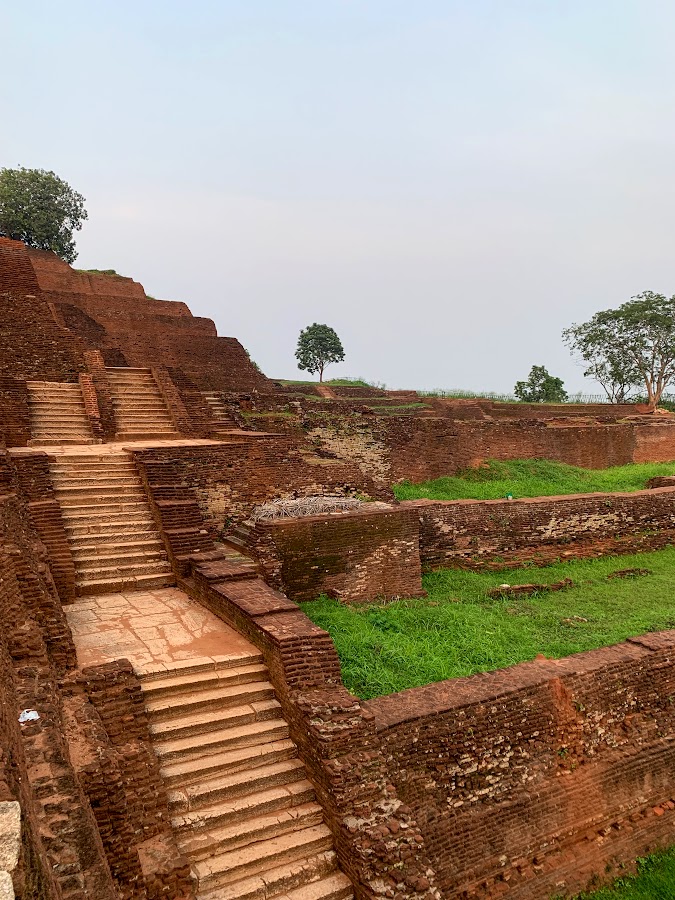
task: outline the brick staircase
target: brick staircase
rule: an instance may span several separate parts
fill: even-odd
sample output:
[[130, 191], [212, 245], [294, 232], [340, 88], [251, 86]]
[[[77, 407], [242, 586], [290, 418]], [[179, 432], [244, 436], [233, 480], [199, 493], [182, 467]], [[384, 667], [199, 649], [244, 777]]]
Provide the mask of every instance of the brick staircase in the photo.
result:
[[91, 444], [96, 442], [92, 432], [90, 422], [86, 412], [81, 387], [77, 384], [32, 381], [27, 383], [28, 388], [32, 438], [30, 444], [44, 446], [70, 444]]
[[321, 809], [289, 733], [260, 654], [252, 653], [213, 661], [187, 664], [179, 669], [141, 676], [154, 747], [160, 761], [162, 776], [168, 789], [172, 822], [180, 848], [191, 861], [201, 900], [352, 900], [352, 885], [338, 868], [331, 833], [324, 823]]
[[214, 391], [210, 392], [201, 392], [214, 420], [221, 426], [231, 429], [238, 429], [240, 425], [232, 414], [230, 410], [223, 401], [222, 396], [217, 392]]
[[107, 368], [106, 373], [110, 384], [117, 429], [117, 440], [154, 439], [171, 439], [179, 436], [162, 395], [150, 369], [146, 368], [124, 368]]
[[141, 482], [130, 453], [54, 455], [50, 460], [50, 469], [56, 495], [60, 505], [75, 564], [77, 594], [84, 595], [156, 587], [174, 584], [174, 578]]

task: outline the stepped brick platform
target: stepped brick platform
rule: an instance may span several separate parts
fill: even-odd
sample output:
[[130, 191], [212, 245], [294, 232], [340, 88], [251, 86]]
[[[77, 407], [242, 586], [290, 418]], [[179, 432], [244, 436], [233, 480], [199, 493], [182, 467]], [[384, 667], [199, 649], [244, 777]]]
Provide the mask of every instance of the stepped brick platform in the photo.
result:
[[277, 701], [261, 654], [251, 643], [177, 588], [105, 595], [79, 601], [65, 610], [81, 667], [112, 663], [122, 655], [129, 659], [141, 681], [154, 749], [159, 759], [161, 776], [168, 790], [169, 809], [180, 849], [191, 862], [200, 900], [352, 900], [352, 885], [338, 868], [331, 835]]
[[75, 565], [76, 589], [79, 594], [103, 593], [131, 587], [155, 587], [174, 583], [174, 578], [139, 476], [130, 453], [124, 451], [116, 454], [60, 455], [51, 459], [50, 469], [56, 497], [59, 502]]
[[106, 373], [111, 389], [118, 440], [143, 438], [162, 439], [170, 439], [176, 436], [177, 432], [164, 399], [150, 369], [146, 368], [107, 368]]
[[79, 384], [44, 382], [27, 382], [31, 422], [32, 444], [42, 445], [79, 444], [95, 443], [89, 419], [87, 415], [81, 388]]

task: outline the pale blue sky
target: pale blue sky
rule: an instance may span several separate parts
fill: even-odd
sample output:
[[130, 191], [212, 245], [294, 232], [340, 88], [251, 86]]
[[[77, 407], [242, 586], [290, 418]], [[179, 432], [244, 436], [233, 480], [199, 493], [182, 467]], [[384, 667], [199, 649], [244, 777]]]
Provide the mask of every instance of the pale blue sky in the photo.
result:
[[213, 317], [221, 334], [239, 337], [268, 375], [300, 378], [292, 355], [300, 328], [314, 321], [331, 323], [343, 339], [348, 359], [331, 374], [368, 377], [395, 386], [509, 390], [535, 364], [545, 364], [573, 389], [593, 390], [560, 342], [560, 329], [646, 289], [675, 294], [675, 80], [671, 59], [675, 38], [675, 3], [655, 0], [278, 0], [63, 3], [2, 4], [2, 78], [0, 82], [0, 165], [52, 168], [86, 196], [90, 217], [78, 239], [81, 267], [114, 268], [141, 281], [153, 296], [185, 300], [195, 314]]

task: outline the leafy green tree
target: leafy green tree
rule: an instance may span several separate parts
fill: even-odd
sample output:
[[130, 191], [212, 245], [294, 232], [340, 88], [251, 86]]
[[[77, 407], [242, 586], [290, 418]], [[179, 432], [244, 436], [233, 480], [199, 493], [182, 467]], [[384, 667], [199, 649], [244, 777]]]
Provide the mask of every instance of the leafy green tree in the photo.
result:
[[631, 387], [646, 392], [648, 406], [653, 409], [657, 406], [664, 391], [675, 375], [675, 296], [669, 297], [646, 290], [618, 307], [596, 313], [588, 322], [572, 326], [563, 332], [563, 338], [567, 344], [587, 365], [584, 374], [599, 381], [609, 398], [619, 402], [628, 398]]
[[329, 325], [314, 323], [301, 331], [299, 338], [295, 355], [298, 361], [298, 368], [309, 372], [313, 374], [318, 372], [322, 383], [325, 365], [342, 361], [345, 356], [342, 344], [336, 332]]
[[83, 196], [72, 189], [66, 182], [50, 171], [20, 167], [15, 169], [4, 168], [0, 170], [0, 235], [23, 241], [27, 245], [38, 249], [51, 250], [68, 263], [72, 263], [77, 256], [73, 235], [74, 231], [81, 229], [83, 221], [87, 219]]
[[568, 398], [562, 379], [550, 375], [545, 366], [536, 366], [532, 367], [527, 381], [518, 381], [515, 386], [514, 392], [519, 401], [533, 403], [564, 403]]

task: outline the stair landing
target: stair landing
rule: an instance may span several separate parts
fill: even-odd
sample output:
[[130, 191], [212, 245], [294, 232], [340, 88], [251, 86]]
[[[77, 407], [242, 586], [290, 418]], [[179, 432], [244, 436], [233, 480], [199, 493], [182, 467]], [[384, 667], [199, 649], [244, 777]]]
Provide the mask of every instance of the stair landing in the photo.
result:
[[115, 593], [82, 598], [64, 608], [75, 642], [79, 667], [97, 665], [123, 658], [128, 658], [137, 674], [142, 675], [175, 669], [188, 670], [189, 666], [258, 653], [252, 644], [178, 588], [159, 588], [125, 593]]

